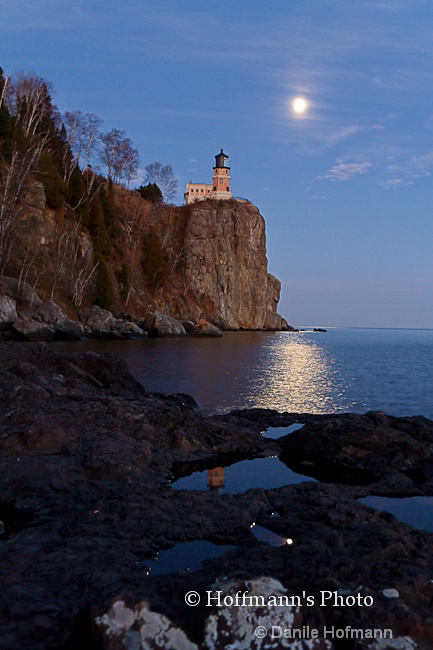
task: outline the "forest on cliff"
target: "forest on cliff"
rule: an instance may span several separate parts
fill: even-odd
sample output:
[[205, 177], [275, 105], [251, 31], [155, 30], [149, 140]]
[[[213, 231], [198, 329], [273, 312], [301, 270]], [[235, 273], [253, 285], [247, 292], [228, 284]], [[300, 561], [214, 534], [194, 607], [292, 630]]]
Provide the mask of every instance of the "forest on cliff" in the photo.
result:
[[280, 328], [276, 312], [280, 288], [279, 282], [267, 273], [265, 223], [258, 210], [247, 201], [208, 201], [180, 207], [171, 204], [177, 185], [171, 166], [156, 162], [145, 166], [144, 183], [136, 190], [130, 190], [131, 182], [137, 179], [140, 156], [125, 132], [115, 128], [105, 133], [101, 131], [102, 121], [98, 116], [75, 110], [61, 114], [53, 102], [51, 85], [41, 77], [21, 73], [12, 78], [5, 75], [0, 67], [0, 294], [10, 295], [19, 302], [33, 290], [42, 300], [54, 300], [74, 319], [84, 306], [95, 304], [118, 314], [137, 318], [155, 309], [177, 318], [208, 319], [224, 328], [239, 329]]

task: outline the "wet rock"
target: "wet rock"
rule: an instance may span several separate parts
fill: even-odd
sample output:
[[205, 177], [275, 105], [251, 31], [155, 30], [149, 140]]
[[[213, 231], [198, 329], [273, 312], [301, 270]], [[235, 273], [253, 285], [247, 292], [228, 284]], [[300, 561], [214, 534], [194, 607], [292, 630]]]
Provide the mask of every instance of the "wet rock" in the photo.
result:
[[148, 336], [157, 337], [185, 336], [186, 332], [181, 322], [169, 316], [167, 316], [155, 311], [150, 313], [144, 320], [144, 329], [150, 334]]
[[218, 337], [222, 337], [223, 335], [220, 329], [214, 325], [205, 320], [200, 320], [193, 328], [190, 333], [194, 336], [203, 336]]
[[292, 462], [299, 460], [313, 462], [318, 470], [317, 477], [323, 480], [342, 480], [340, 482], [371, 483], [386, 476], [401, 474], [420, 483], [424, 482], [433, 468], [433, 423], [425, 418], [397, 418], [378, 412], [364, 415], [344, 414], [337, 416], [323, 416], [309, 417], [302, 429], [279, 439], [283, 451], [282, 460]]
[[[260, 575], [279, 582], [289, 595], [311, 594], [317, 599], [314, 608], [303, 607], [293, 624], [315, 626], [390, 627], [395, 637], [412, 638], [419, 648], [432, 646], [431, 604], [433, 596], [433, 535], [400, 523], [396, 518], [363, 505], [357, 498], [377, 492], [425, 493], [426, 482], [417, 482], [410, 473], [415, 462], [427, 463], [432, 444], [431, 422], [423, 418], [396, 418], [380, 413], [349, 417], [276, 413], [265, 409], [213, 418], [197, 411], [185, 396], [150, 395], [129, 373], [126, 364], [116, 356], [87, 353], [62, 355], [41, 344], [0, 343], [0, 517], [7, 531], [0, 543], [0, 637], [5, 647], [33, 650], [61, 647], [98, 647], [91, 635], [91, 622], [82, 626], [83, 611], [106, 614], [114, 595], [119, 593], [133, 625], [116, 632], [117, 612], [104, 619], [104, 643], [115, 649], [132, 637], [139, 649], [141, 631], [157, 624], [163, 636], [182, 629], [187, 642], [202, 647], [205, 634], [242, 644], [237, 635], [254, 617], [244, 620], [237, 607], [220, 617], [219, 608], [210, 613], [208, 607], [189, 608], [182, 600], [189, 589], [204, 595], [224, 575], [221, 585], [252, 584]], [[376, 470], [376, 456], [384, 463], [378, 483], [343, 485], [337, 472], [333, 484], [307, 482], [271, 490], [255, 489], [239, 494], [175, 490], [166, 487], [176, 463], [206, 462], [208, 468], [289, 448], [292, 433], [282, 442], [261, 437], [262, 422], [306, 422], [307, 436], [297, 440], [292, 453], [303, 460], [316, 450], [310, 446], [317, 441], [326, 467], [332, 462], [332, 452], [322, 445], [317, 428], [319, 424], [341, 467], [347, 456], [355, 460], [345, 465], [348, 472], [367, 462]], [[234, 546], [220, 557], [206, 561], [201, 571], [146, 576], [146, 561], [162, 549], [198, 539]], [[370, 607], [318, 606], [321, 590], [345, 594], [371, 595], [375, 603]], [[254, 521], [294, 544], [275, 547], [258, 540], [250, 530]], [[342, 450], [349, 445], [362, 446], [364, 437], [377, 444], [372, 456]], [[387, 589], [396, 589], [400, 597], [386, 598]], [[275, 610], [254, 615], [284, 616]], [[137, 602], [149, 602], [144, 615]], [[407, 464], [399, 447], [411, 454]], [[175, 633], [173, 644], [183, 635]], [[387, 452], [386, 436], [392, 444]], [[74, 641], [78, 628], [82, 637]]]

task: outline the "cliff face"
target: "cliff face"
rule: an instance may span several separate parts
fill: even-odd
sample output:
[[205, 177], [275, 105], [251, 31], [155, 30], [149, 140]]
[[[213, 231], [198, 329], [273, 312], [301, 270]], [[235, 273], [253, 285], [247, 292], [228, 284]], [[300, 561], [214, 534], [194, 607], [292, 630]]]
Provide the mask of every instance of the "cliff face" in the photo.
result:
[[281, 329], [282, 320], [276, 311], [280, 293], [280, 282], [267, 272], [265, 222], [257, 208], [247, 202], [229, 201], [207, 201], [176, 209], [166, 209], [164, 214], [150, 216], [149, 220], [156, 228], [169, 258], [174, 261], [172, 283], [164, 292], [166, 303], [158, 304], [159, 308], [169, 307], [170, 312], [180, 318], [206, 318], [224, 329]]
[[276, 307], [279, 299], [280, 283], [267, 274], [265, 223], [258, 210], [249, 204], [237, 203], [230, 205], [222, 202], [217, 208], [212, 205], [203, 207], [199, 204], [192, 209], [187, 220], [185, 232], [185, 284], [187, 289], [195, 298], [199, 306], [206, 311], [204, 317], [214, 321], [226, 328], [235, 329], [242, 328], [255, 329], [269, 326], [270, 320], [277, 329], [281, 325], [275, 317]]
[[[208, 201], [181, 207], [154, 205], [142, 199], [139, 193], [116, 187], [113, 195], [115, 215], [105, 259], [113, 291], [112, 312], [127, 313], [138, 319], [155, 310], [177, 318], [189, 320], [206, 319], [224, 329], [280, 329], [287, 324], [277, 313], [281, 282], [267, 272], [265, 223], [257, 208], [250, 203], [237, 201]], [[20, 217], [11, 256], [5, 270], [5, 275], [28, 282], [39, 294], [43, 300], [54, 299], [74, 318], [74, 311], [94, 302], [97, 294], [95, 264], [96, 256], [90, 235], [91, 223], [87, 229], [77, 219], [77, 215], [66, 206], [56, 211], [47, 208], [42, 184], [35, 182], [31, 203]], [[158, 280], [158, 264], [162, 269], [162, 280]], [[153, 241], [153, 249], [149, 255], [149, 241]]]

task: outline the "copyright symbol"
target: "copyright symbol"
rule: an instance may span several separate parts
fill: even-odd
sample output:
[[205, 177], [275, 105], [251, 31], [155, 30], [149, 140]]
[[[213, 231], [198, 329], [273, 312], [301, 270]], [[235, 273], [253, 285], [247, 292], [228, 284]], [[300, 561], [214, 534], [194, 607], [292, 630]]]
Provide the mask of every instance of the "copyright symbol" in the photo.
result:
[[189, 591], [185, 596], [185, 601], [188, 606], [197, 606], [200, 602], [200, 596], [198, 592], [194, 591]]
[[263, 626], [258, 626], [255, 630], [255, 636], [258, 638], [265, 638], [267, 635], [267, 628]]

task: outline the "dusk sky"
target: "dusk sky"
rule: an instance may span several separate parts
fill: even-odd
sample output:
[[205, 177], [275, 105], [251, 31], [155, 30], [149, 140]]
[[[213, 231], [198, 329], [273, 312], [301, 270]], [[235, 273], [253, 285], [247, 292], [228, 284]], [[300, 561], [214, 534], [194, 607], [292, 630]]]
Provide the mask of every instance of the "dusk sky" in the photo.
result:
[[[85, 113], [97, 113], [104, 121], [103, 130], [124, 129], [139, 151], [142, 168], [155, 160], [172, 165], [180, 186], [176, 202], [181, 205], [187, 181], [211, 182], [214, 157], [222, 147], [229, 157], [234, 195], [252, 200], [266, 219], [269, 270], [283, 282], [279, 312], [293, 325], [433, 327], [433, 3], [429, 0], [243, 0], [216, 3], [203, 0], [86, 0], [0, 0], [0, 65], [6, 73], [34, 72], [52, 82], [59, 111], [79, 109]], [[292, 102], [296, 97], [305, 99], [304, 112], [295, 113]]]

